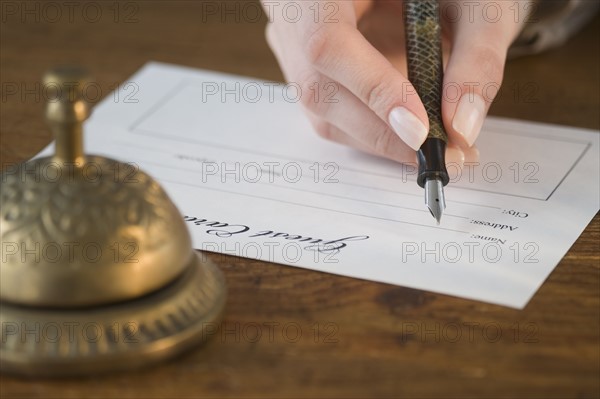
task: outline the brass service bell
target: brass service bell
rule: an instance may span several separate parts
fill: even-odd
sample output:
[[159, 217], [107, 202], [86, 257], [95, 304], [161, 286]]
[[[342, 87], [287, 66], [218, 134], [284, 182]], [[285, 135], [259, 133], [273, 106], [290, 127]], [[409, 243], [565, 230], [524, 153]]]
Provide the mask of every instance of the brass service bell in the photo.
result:
[[82, 127], [91, 110], [82, 92], [91, 79], [79, 68], [66, 67], [53, 70], [44, 77], [45, 88], [53, 93], [46, 109], [46, 117], [55, 137], [55, 156], [36, 159], [7, 168], [2, 173], [0, 201], [0, 230], [2, 250], [0, 269], [0, 367], [3, 372], [34, 375], [64, 375], [85, 374], [133, 368], [174, 356], [207, 339], [215, 330], [225, 305], [226, 289], [222, 273], [212, 262], [193, 250], [190, 236], [181, 215], [160, 185], [135, 165], [83, 153]]

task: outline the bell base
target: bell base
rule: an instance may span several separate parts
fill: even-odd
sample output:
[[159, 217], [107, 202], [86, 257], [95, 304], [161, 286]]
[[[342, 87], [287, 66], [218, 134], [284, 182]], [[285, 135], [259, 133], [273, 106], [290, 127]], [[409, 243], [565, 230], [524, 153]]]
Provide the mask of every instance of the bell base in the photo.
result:
[[166, 287], [140, 298], [111, 305], [82, 309], [60, 309], [24, 307], [5, 302], [0, 302], [0, 370], [4, 373], [38, 376], [70, 376], [102, 373], [143, 367], [177, 355], [192, 347], [205, 341], [216, 333], [226, 299], [226, 288], [223, 275], [216, 265], [197, 253], [181, 276]]

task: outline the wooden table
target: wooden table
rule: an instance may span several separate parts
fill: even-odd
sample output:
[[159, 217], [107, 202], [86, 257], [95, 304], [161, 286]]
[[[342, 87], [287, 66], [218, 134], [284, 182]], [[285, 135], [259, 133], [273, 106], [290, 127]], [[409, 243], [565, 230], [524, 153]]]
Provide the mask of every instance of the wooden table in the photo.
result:
[[[599, 397], [600, 241], [600, 219], [597, 215], [524, 310], [517, 310], [416, 290], [220, 255], [210, 255], [226, 274], [230, 291], [222, 332], [204, 347], [158, 367], [130, 373], [95, 378], [51, 380], [23, 379], [3, 375], [0, 380], [1, 397], [103, 397], [157, 398], [162, 397], [340, 397], [458, 397], [491, 398], [502, 397]], [[263, 38], [264, 18], [255, 23], [249, 11], [223, 17], [208, 14], [199, 2], [140, 1], [130, 2], [96, 2], [92, 6], [76, 5], [71, 16], [63, 3], [59, 20], [42, 2], [26, 2], [34, 14], [21, 12], [22, 2], [7, 2], [19, 10], [3, 9], [1, 29], [1, 71], [2, 95], [0, 122], [2, 164], [30, 158], [52, 140], [43, 120], [43, 99], [29, 93], [47, 68], [70, 61], [90, 68], [106, 95], [150, 59], [274, 80], [283, 78]], [[490, 114], [598, 129], [600, 102], [598, 34], [600, 22], [598, 18], [565, 47], [541, 55], [514, 60], [507, 65], [504, 87]], [[17, 94], [9, 94], [10, 83], [18, 87]], [[102, 12], [99, 19], [93, 8]], [[219, 8], [225, 3], [213, 2]]]

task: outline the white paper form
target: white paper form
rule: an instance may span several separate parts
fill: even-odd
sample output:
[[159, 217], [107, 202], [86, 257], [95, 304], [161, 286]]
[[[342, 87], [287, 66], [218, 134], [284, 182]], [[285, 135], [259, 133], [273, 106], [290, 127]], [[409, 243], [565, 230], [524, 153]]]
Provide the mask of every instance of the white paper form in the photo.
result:
[[132, 83], [97, 106], [86, 127], [86, 150], [136, 164], [161, 182], [186, 219], [196, 248], [421, 289], [522, 309], [600, 208], [599, 134], [595, 131], [489, 118], [477, 143], [481, 159], [460, 169], [450, 166], [451, 183], [446, 187], [447, 208], [439, 227], [424, 205], [423, 190], [415, 184], [416, 168], [373, 157], [319, 138], [312, 130], [297, 102], [297, 86], [155, 63], [149, 63], [128, 81]]

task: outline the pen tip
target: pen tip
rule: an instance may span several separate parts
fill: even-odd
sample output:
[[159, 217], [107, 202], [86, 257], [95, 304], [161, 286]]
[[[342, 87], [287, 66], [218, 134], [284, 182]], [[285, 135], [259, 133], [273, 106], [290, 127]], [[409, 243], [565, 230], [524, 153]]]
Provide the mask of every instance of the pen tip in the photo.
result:
[[445, 208], [445, 200], [442, 182], [438, 179], [428, 179], [425, 184], [425, 202], [430, 212], [435, 219], [438, 225], [440, 224], [442, 215]]

